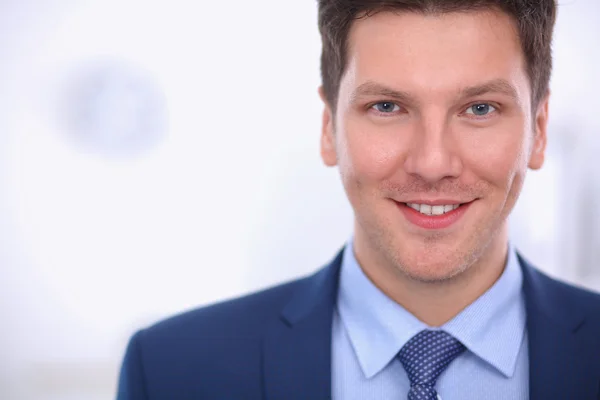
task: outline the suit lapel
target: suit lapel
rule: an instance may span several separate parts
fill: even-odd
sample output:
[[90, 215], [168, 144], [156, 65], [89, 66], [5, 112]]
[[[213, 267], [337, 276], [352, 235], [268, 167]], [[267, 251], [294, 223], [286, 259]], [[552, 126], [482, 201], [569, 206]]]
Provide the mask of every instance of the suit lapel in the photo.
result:
[[600, 369], [600, 350], [597, 339], [585, 326], [585, 314], [578, 303], [574, 301], [572, 292], [563, 284], [551, 279], [534, 269], [529, 263], [519, 256], [524, 275], [523, 287], [526, 301], [528, 338], [529, 342], [530, 400], [567, 399], [595, 399], [599, 397]]
[[338, 278], [342, 256], [341, 251], [330, 265], [300, 283], [301, 285], [283, 311], [280, 317], [267, 330], [263, 344], [263, 369], [266, 398], [270, 400], [284, 399], [289, 400], [318, 400], [331, 398], [331, 341], [333, 312], [337, 294]]
[[[569, 399], [599, 399], [600, 379], [600, 346], [594, 332], [585, 326], [585, 314], [567, 286], [549, 278], [537, 270], [519, 255], [523, 273], [523, 288], [526, 302], [529, 348], [530, 400]], [[342, 256], [341, 251], [330, 264], [316, 274], [302, 281], [293, 298], [282, 311], [281, 316], [268, 327], [262, 344], [263, 356], [262, 363], [266, 400], [312, 400], [331, 399], [331, 339], [333, 314], [338, 288], [338, 279]]]

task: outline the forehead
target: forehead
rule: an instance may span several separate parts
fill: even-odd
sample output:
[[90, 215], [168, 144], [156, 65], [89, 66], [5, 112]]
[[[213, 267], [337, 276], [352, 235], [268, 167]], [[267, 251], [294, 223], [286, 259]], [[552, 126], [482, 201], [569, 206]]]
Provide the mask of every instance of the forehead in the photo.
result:
[[348, 59], [346, 72], [342, 79], [342, 91], [344, 86], [357, 86], [365, 82], [372, 81], [409, 91], [422, 92], [427, 91], [434, 94], [455, 93], [465, 87], [496, 79], [503, 79], [517, 87], [519, 97], [529, 95], [529, 88], [524, 59], [515, 25], [507, 14], [497, 11], [486, 10], [428, 15], [410, 12], [393, 13], [383, 12], [356, 20], [351, 28], [348, 40]]

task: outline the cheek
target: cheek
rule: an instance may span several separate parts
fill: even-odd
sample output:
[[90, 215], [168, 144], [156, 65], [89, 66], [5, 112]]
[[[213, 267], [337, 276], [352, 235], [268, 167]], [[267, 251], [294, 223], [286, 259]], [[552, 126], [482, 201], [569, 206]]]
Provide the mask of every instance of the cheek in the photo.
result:
[[359, 184], [367, 185], [387, 179], [397, 171], [400, 164], [401, 154], [401, 145], [398, 140], [398, 135], [385, 129], [375, 129], [369, 124], [359, 121], [348, 121], [345, 127], [341, 127], [337, 142], [340, 171], [342, 176], [355, 181]]
[[473, 169], [476, 175], [492, 184], [496, 187], [505, 190], [510, 189], [514, 180], [521, 177], [525, 173], [527, 166], [527, 156], [526, 143], [523, 139], [524, 135], [523, 131], [513, 126], [512, 129], [506, 128], [500, 130], [484, 132], [480, 136], [475, 132], [468, 146], [470, 150], [462, 152], [467, 159], [465, 163]]

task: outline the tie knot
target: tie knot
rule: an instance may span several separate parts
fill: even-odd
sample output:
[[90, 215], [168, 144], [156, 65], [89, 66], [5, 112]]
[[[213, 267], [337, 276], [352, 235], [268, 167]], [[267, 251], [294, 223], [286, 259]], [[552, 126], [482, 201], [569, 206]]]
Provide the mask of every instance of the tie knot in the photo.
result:
[[443, 331], [437, 330], [424, 330], [419, 333], [409, 340], [402, 348], [399, 353], [399, 358], [405, 369], [409, 377], [411, 386], [427, 386], [433, 388], [439, 376], [455, 358], [465, 350], [465, 346], [459, 341], [449, 334]]

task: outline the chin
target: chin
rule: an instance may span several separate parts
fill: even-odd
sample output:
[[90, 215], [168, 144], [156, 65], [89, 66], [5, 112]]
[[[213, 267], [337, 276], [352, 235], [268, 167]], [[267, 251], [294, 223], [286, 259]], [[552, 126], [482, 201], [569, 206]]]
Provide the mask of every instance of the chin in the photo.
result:
[[407, 277], [414, 281], [425, 283], [438, 283], [447, 282], [453, 280], [457, 276], [461, 274], [462, 270], [450, 269], [431, 271], [427, 270], [425, 271], [417, 269], [404, 269], [403, 272]]
[[468, 267], [466, 262], [461, 257], [457, 257], [456, 254], [420, 254], [422, 255], [411, 257], [399, 257], [398, 262], [394, 263], [399, 271], [409, 278], [416, 281], [428, 283], [443, 282], [451, 280], [465, 271]]

